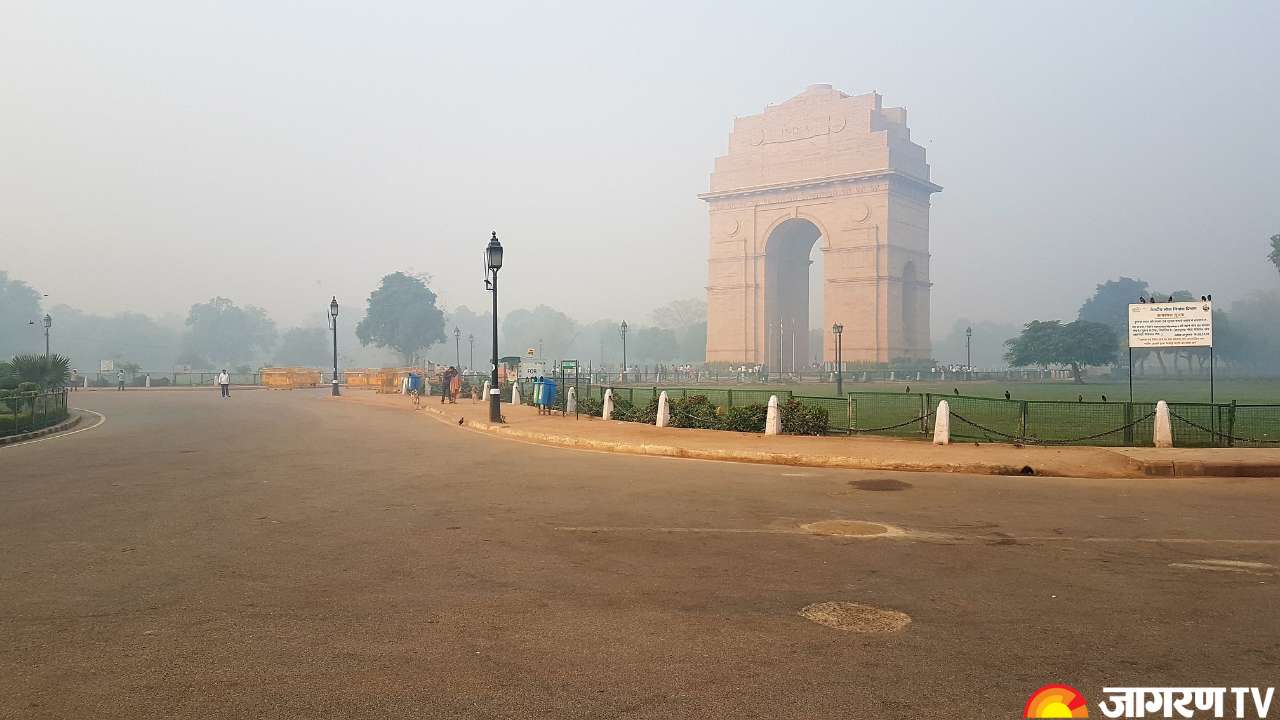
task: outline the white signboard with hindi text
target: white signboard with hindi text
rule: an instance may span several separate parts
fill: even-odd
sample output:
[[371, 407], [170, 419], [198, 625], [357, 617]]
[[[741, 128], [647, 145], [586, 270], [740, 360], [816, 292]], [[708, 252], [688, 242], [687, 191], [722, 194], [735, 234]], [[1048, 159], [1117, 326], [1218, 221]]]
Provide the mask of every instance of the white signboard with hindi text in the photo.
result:
[[1212, 303], [1208, 301], [1187, 301], [1158, 303], [1132, 304], [1128, 305], [1128, 344], [1130, 348], [1213, 347], [1212, 318]]

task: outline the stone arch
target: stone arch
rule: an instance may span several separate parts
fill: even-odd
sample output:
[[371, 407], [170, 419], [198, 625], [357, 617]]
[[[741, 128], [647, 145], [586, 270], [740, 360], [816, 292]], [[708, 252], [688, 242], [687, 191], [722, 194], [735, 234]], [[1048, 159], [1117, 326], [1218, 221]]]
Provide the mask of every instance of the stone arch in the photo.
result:
[[809, 340], [810, 258], [814, 246], [824, 238], [820, 224], [814, 220], [797, 214], [774, 223], [765, 235], [764, 252], [764, 334], [763, 343], [767, 365], [777, 372], [792, 372], [802, 368], [810, 356]]

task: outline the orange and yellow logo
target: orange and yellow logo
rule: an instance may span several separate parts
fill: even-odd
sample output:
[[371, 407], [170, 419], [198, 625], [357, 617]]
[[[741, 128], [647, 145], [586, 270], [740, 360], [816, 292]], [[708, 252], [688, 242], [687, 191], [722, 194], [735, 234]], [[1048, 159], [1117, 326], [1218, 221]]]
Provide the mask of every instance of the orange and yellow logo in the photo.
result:
[[1088, 718], [1088, 709], [1085, 699], [1079, 691], [1067, 685], [1051, 684], [1041, 688], [1031, 695], [1026, 704], [1023, 717], [1030, 719], [1061, 718]]

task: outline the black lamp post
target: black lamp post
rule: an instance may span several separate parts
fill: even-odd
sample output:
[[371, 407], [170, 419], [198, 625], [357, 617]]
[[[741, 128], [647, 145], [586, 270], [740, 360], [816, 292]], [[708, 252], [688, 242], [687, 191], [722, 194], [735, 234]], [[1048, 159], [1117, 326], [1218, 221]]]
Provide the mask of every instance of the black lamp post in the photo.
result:
[[500, 408], [501, 391], [499, 387], [498, 361], [498, 272], [502, 266], [503, 256], [503, 249], [494, 230], [485, 251], [486, 283], [487, 289], [492, 292], [492, 362], [490, 391], [490, 422], [502, 423]]
[[337, 337], [336, 326], [339, 308], [335, 295], [329, 306], [330, 324], [331, 324], [333, 340], [333, 375], [331, 384], [332, 390], [332, 396], [340, 396], [338, 373]]
[[622, 343], [622, 367], [621, 380], [622, 384], [626, 383], [627, 362], [626, 357], [626, 337], [628, 330], [628, 323], [624, 320], [620, 326], [620, 332]]
[[46, 344], [45, 356], [46, 364], [50, 353], [50, 330], [52, 322], [52, 317], [47, 313], [42, 319], [42, 324], [44, 328]]
[[474, 357], [474, 346], [475, 338], [474, 334], [469, 334], [470, 356], [468, 369], [473, 372], [475, 368]]
[[971, 344], [972, 332], [972, 327], [967, 327], [965, 332], [966, 334], [966, 379], [972, 380]]
[[453, 333], [455, 336], [456, 359], [455, 368], [461, 370], [460, 353], [460, 338], [461, 332], [459, 328], [455, 326]]
[[835, 339], [836, 380], [837, 390], [837, 395], [843, 398], [842, 367], [842, 339], [843, 325], [839, 323], [835, 323], [832, 327], [832, 331]]

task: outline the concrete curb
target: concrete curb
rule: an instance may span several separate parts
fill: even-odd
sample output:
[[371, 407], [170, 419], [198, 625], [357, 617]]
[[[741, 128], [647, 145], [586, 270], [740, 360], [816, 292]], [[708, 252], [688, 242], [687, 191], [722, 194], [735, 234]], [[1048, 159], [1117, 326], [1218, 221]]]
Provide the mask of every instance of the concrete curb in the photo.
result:
[[80, 423], [83, 417], [82, 415], [77, 413], [58, 424], [30, 432], [16, 435], [7, 436], [0, 439], [0, 445], [12, 444], [29, 440], [65, 431], [74, 427]]
[[[469, 429], [541, 445], [621, 454], [805, 467], [1010, 476], [1026, 475], [1098, 479], [1177, 477], [1280, 477], [1280, 464], [1269, 462], [1256, 463], [1212, 461], [1160, 461], [1141, 460], [1117, 453], [1118, 466], [1083, 474], [1077, 469], [1064, 470], [1051, 463], [1036, 462], [1029, 473], [1024, 471], [1028, 466], [997, 463], [948, 463], [893, 460], [845, 455], [816, 455], [738, 450], [720, 450], [701, 448], [687, 448], [664, 444], [630, 443], [595, 440], [567, 435], [519, 430], [506, 425], [495, 425], [485, 421], [464, 420], [462, 426]], [[440, 422], [453, 425], [453, 410], [445, 410], [424, 402], [422, 408]], [[356, 402], [364, 402], [360, 397], [351, 397]], [[371, 405], [386, 406], [380, 403], [366, 402]]]
[[[737, 450], [717, 450], [653, 444], [640, 444], [593, 440], [572, 436], [525, 431], [481, 421], [464, 420], [462, 427], [542, 445], [622, 454], [803, 467], [921, 472], [934, 472], [1012, 476], [1028, 475], [1071, 476], [1047, 466], [1036, 467], [1031, 473], [1024, 473], [1024, 466], [990, 463], [952, 463], [891, 461], [855, 456], [815, 455]], [[452, 414], [425, 404], [424, 409], [449, 424], [457, 424], [443, 419]], [[1127, 463], [1135, 476], [1142, 476], [1136, 462], [1131, 460]], [[1125, 477], [1125, 475], [1099, 474], [1098, 477]]]

